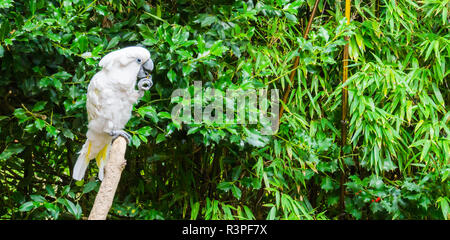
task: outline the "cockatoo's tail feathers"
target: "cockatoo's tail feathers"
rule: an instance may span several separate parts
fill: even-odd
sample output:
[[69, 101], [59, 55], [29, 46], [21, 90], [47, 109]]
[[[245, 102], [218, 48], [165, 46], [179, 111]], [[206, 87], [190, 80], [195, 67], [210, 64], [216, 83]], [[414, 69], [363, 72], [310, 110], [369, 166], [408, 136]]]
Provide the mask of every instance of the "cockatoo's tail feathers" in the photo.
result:
[[86, 153], [85, 159], [86, 163], [89, 163], [89, 159], [90, 161], [89, 157], [91, 150], [91, 146], [92, 148], [91, 142], [88, 140], [86, 143], [88, 144], [87, 155]]
[[106, 156], [108, 148], [108, 145], [105, 145], [103, 149], [97, 154], [96, 159], [97, 166], [100, 167], [101, 163], [101, 161], [102, 161], [106, 160]]
[[98, 177], [100, 181], [103, 181], [104, 175], [104, 170], [105, 162], [107, 161], [101, 161], [100, 164], [99, 168]]
[[[87, 140], [79, 154], [79, 156], [73, 170], [73, 178], [76, 180], [81, 180], [85, 177], [85, 172], [88, 166], [90, 161], [93, 157], [92, 155], [96, 153], [95, 146], [94, 148], [94, 152], [91, 154], [92, 143], [88, 140]], [[101, 181], [103, 179], [104, 171], [104, 167], [108, 156], [110, 145], [111, 144], [106, 144], [97, 154], [95, 157], [97, 166], [98, 166], [99, 170], [98, 176]]]
[[89, 156], [91, 149], [91, 143], [88, 141], [86, 141], [86, 142], [83, 146], [79, 154], [79, 156], [73, 170], [73, 178], [78, 181], [83, 179], [87, 168], [89, 163]]
[[104, 172], [104, 167], [108, 156], [110, 144], [106, 144], [102, 149], [97, 155], [96, 157], [96, 161], [99, 171], [98, 176], [101, 181], [103, 180]]

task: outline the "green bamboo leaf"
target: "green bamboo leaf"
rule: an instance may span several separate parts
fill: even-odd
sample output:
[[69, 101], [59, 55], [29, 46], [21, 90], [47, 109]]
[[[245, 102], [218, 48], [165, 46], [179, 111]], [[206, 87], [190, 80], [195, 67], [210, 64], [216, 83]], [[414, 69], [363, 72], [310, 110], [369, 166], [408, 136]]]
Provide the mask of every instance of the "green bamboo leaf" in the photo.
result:
[[31, 14], [34, 15], [36, 11], [36, 0], [30, 0], [29, 2], [29, 6]]
[[448, 20], [447, 19], [448, 12], [448, 8], [444, 7], [443, 9], [442, 16], [443, 25], [445, 25]]
[[430, 140], [426, 140], [424, 145], [423, 148], [420, 158], [421, 161], [424, 160], [428, 153], [431, 146], [431, 142]]
[[232, 187], [233, 186], [231, 182], [222, 182], [217, 185], [217, 189], [224, 190], [222, 191], [228, 192]]
[[250, 208], [244, 205], [243, 207], [245, 212], [247, 216], [247, 219], [251, 220], [255, 220], [255, 217], [252, 212]]
[[275, 207], [276, 206], [272, 207], [270, 211], [269, 212], [268, 216], [267, 216], [266, 220], [275, 220], [277, 211]]
[[439, 197], [437, 200], [438, 203], [440, 203], [440, 205], [444, 219], [447, 220], [448, 220], [449, 214], [449, 207], [448, 198], [446, 197]]
[[412, 114], [412, 101], [408, 100], [407, 102], [406, 109], [406, 117], [409, 124], [411, 124]]
[[241, 191], [237, 186], [233, 185], [232, 186], [231, 190], [233, 195], [233, 196], [239, 200], [241, 197], [242, 192]]
[[199, 202], [195, 202], [191, 207], [191, 215], [190, 219], [192, 220], [196, 220], [199, 212], [200, 204]]
[[436, 40], [434, 46], [434, 50], [437, 61], [438, 60], [440, 59], [440, 54], [439, 45], [439, 41]]
[[284, 13], [287, 19], [293, 23], [297, 23], [298, 21], [296, 16], [292, 14], [286, 12]]
[[432, 86], [435, 96], [437, 99], [440, 105], [444, 106], [444, 100], [441, 93], [439, 89], [435, 83], [432, 83]]
[[424, 60], [426, 61], [430, 55], [434, 48], [434, 44], [435, 45], [437, 41], [432, 41], [429, 45], [427, 50], [426, 53], [425, 58]]

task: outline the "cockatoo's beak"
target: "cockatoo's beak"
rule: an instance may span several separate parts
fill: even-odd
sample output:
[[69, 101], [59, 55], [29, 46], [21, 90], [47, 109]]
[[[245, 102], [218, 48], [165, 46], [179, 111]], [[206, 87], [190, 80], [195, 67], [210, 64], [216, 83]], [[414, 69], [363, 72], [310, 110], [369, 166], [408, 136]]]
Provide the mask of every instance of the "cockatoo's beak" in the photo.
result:
[[144, 69], [151, 72], [152, 71], [154, 67], [153, 63], [151, 59], [149, 59], [142, 65]]
[[150, 73], [153, 69], [154, 67], [153, 63], [151, 59], [149, 59], [142, 65], [138, 73], [138, 79], [147, 78], [149, 78], [150, 77]]
[[151, 72], [152, 71], [154, 67], [153, 63], [151, 59], [149, 59], [142, 65], [138, 73], [137, 79], [138, 78], [139, 79], [138, 86], [139, 89], [142, 90], [146, 91], [150, 89], [151, 88], [153, 84], [151, 76], [149, 72]]

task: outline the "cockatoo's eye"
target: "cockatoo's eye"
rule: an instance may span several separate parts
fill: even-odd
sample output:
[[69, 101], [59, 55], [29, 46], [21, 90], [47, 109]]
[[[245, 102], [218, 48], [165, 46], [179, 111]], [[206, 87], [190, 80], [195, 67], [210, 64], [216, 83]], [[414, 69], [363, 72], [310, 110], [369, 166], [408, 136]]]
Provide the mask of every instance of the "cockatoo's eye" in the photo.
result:
[[140, 63], [143, 61], [141, 59], [137, 59], [137, 62]]

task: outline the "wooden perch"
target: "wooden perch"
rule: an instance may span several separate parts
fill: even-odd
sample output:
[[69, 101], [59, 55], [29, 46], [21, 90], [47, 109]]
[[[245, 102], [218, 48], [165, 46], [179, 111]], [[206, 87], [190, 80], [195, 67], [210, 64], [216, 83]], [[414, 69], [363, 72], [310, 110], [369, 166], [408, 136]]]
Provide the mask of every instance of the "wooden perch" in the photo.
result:
[[105, 220], [110, 209], [114, 198], [117, 187], [121, 177], [121, 174], [126, 164], [125, 155], [127, 144], [127, 140], [123, 137], [119, 136], [116, 140], [113, 141], [110, 151], [109, 158], [106, 163], [104, 172], [105, 170], [104, 178], [102, 182], [89, 216], [87, 220]]

